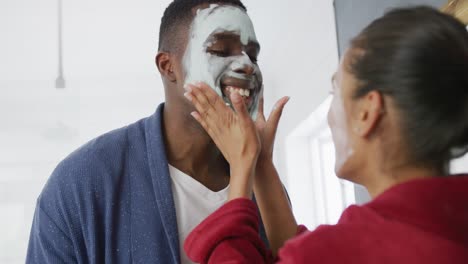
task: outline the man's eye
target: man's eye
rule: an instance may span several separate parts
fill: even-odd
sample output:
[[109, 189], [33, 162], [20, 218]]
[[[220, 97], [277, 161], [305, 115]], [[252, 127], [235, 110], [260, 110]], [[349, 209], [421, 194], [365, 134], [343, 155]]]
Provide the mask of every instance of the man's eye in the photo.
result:
[[222, 50], [208, 50], [209, 53], [220, 57], [226, 57], [230, 56], [229, 52]]

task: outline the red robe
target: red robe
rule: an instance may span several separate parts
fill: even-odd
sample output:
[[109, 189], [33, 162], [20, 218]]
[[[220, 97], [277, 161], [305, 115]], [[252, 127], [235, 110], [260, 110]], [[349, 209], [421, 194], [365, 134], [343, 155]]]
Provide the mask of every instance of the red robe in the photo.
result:
[[311, 232], [300, 226], [297, 236], [287, 241], [278, 254], [278, 259], [273, 258], [258, 235], [259, 218], [255, 204], [247, 199], [237, 199], [227, 203], [211, 215], [193, 230], [185, 242], [184, 249], [193, 261], [204, 263], [356, 263], [441, 264], [468, 264], [468, 175], [415, 180], [392, 187], [369, 203], [362, 206], [353, 205], [346, 209], [336, 225], [323, 225]]

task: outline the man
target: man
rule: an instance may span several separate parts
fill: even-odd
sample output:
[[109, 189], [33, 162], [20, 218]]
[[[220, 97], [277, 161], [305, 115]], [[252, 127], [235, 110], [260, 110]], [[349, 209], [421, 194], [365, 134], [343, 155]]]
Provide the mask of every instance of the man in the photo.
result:
[[26, 263], [190, 263], [181, 246], [189, 232], [202, 220], [226, 201], [229, 179], [229, 166], [209, 137], [190, 115], [194, 109], [184, 96], [184, 86], [188, 83], [201, 81], [210, 84], [229, 103], [229, 94], [235, 91], [243, 95], [251, 113], [255, 117], [261, 92], [262, 82], [261, 73], [256, 61], [260, 48], [244, 5], [238, 0], [174, 0], [166, 10], [161, 23], [159, 51], [155, 60], [165, 87], [166, 103], [159, 106], [155, 114], [126, 127], [111, 132], [99, 137], [80, 148], [60, 163], [51, 176], [38, 199], [30, 237]]

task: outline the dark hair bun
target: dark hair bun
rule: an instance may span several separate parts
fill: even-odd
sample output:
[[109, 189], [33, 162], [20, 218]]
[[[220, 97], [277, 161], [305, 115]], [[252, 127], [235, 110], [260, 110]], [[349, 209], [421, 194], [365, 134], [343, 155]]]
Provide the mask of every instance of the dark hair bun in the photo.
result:
[[365, 51], [352, 59], [351, 71], [362, 84], [356, 91], [355, 97], [363, 96], [370, 91], [375, 90], [392, 97], [401, 116], [404, 140], [408, 147], [413, 162], [433, 166], [437, 164], [447, 164], [450, 159], [461, 156], [468, 151], [468, 33], [464, 25], [455, 18], [428, 7], [413, 7], [393, 10], [373, 22], [353, 40], [352, 47]]

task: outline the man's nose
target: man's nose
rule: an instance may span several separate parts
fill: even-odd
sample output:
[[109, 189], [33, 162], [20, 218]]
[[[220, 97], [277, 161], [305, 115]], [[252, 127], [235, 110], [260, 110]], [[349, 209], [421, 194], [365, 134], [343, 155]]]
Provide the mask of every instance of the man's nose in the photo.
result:
[[243, 65], [239, 67], [235, 70], [234, 70], [236, 73], [248, 75], [248, 76], [253, 75], [255, 71], [254, 67], [251, 64], [245, 63]]
[[249, 55], [245, 52], [242, 52], [242, 54], [236, 62], [234, 68], [234, 72], [238, 73], [239, 74], [243, 74], [249, 76], [254, 75], [255, 73], [255, 69], [254, 64], [252, 60]]

